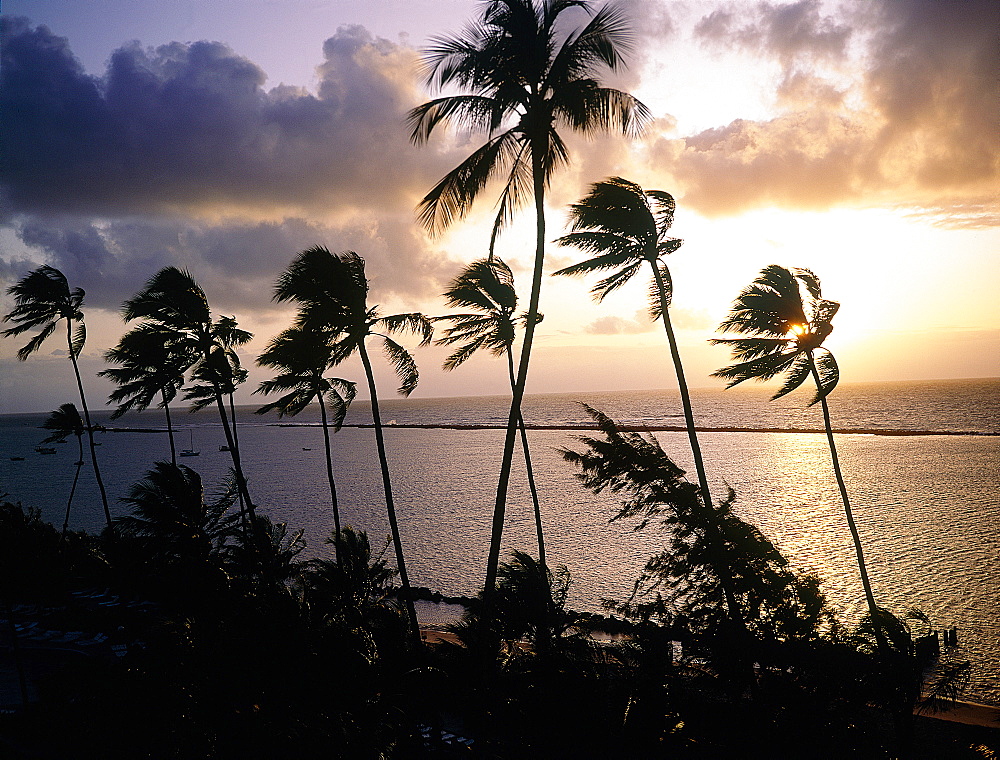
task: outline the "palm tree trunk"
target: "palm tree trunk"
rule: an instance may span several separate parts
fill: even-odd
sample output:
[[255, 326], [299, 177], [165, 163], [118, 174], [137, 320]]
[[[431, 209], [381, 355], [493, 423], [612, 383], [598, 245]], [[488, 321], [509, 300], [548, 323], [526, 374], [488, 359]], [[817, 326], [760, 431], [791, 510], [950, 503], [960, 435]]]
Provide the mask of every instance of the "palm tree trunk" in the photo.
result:
[[[879, 621], [879, 610], [875, 601], [865, 563], [862, 545], [853, 514], [845, 483], [842, 474], [833, 434], [829, 410], [826, 397], [822, 396], [820, 400], [824, 419], [825, 430], [830, 451], [833, 469], [842, 500], [847, 521], [854, 545], [860, 575], [878, 647], [882, 652], [888, 652], [888, 645]], [[808, 355], [812, 374], [818, 391], [822, 393], [822, 385], [812, 351], [808, 351]]]
[[540, 300], [540, 294], [543, 272], [545, 235], [543, 146], [537, 137], [531, 142], [534, 201], [536, 214], [536, 248], [529, 304], [517, 375], [513, 390], [495, 502], [490, 545], [483, 591], [483, 603], [485, 616], [490, 617], [498, 569], [506, 505], [517, 425], [524, 393]]
[[[695, 425], [689, 392], [675, 336], [670, 319], [665, 284], [655, 260], [650, 262], [659, 298], [662, 319], [674, 368], [683, 409], [688, 436], [703, 501], [709, 513], [715, 511], [709, 488], [706, 472]], [[745, 620], [734, 591], [734, 582], [728, 570], [725, 548], [722, 538], [714, 529], [714, 523], [710, 520], [705, 523], [711, 527], [716, 535], [712, 537], [712, 542], [719, 553], [718, 569], [730, 617], [745, 631], [747, 630]]]
[[68, 525], [70, 517], [71, 507], [83, 462], [83, 450], [82, 435], [78, 435], [78, 459], [76, 465], [76, 470], [68, 499], [60, 540], [60, 542], [64, 541], [68, 530]]
[[318, 398], [324, 438], [327, 474], [330, 490], [334, 524], [334, 550], [335, 560], [339, 563], [340, 534], [341, 530], [339, 506], [332, 464], [332, 456], [327, 415], [322, 393], [318, 393]]
[[102, 501], [107, 527], [111, 529], [112, 523], [106, 490], [102, 479], [98, 462], [90, 417], [75, 351], [72, 344], [72, 320], [67, 318], [67, 338], [70, 358], [74, 371], [83, 410], [86, 430], [88, 438], [92, 464]]
[[410, 624], [410, 633], [417, 651], [421, 646], [421, 639], [405, 562], [392, 493], [390, 475], [384, 441], [376, 388], [371, 363], [363, 339], [358, 342], [359, 352], [365, 371], [369, 389], [377, 449], [380, 462], [387, 512], [405, 604]]
[[233, 432], [230, 426], [228, 416], [223, 399], [223, 394], [218, 385], [213, 383], [214, 387], [217, 406], [230, 452], [237, 481], [237, 488], [241, 499], [244, 503], [241, 507], [241, 516], [244, 521], [244, 528], [250, 528], [247, 524], [247, 515], [252, 520], [256, 519], [255, 509], [249, 495], [247, 483], [242, 468], [240, 454]]
[[171, 418], [168, 404], [165, 392], [161, 391], [161, 396], [163, 400], [163, 405], [167, 427], [168, 437], [171, 455], [171, 462], [175, 467], [177, 463], [176, 458], [176, 453], [174, 436]]
[[[230, 419], [232, 427], [233, 448], [240, 456], [238, 430], [234, 402], [234, 395], [232, 391], [228, 392], [229, 411]], [[243, 513], [245, 509], [244, 504], [244, 496], [242, 492], [238, 492], [238, 497], [240, 512]], [[249, 495], [246, 500], [249, 502]]]
[[[538, 494], [534, 477], [525, 425], [522, 412], [518, 409], [518, 422], [529, 488], [532, 500], [535, 519], [539, 558], [539, 564], [543, 571], [547, 567], [545, 556], [544, 539]], [[509, 345], [506, 352], [508, 361], [509, 376], [512, 392], [515, 384], [514, 364], [512, 352]]]

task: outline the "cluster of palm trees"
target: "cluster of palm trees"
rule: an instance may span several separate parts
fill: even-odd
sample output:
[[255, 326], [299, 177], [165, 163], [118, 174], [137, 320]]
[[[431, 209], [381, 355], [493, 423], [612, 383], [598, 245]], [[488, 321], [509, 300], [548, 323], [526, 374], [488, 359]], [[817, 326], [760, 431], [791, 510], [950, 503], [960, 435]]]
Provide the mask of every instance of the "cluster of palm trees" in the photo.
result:
[[[342, 427], [358, 386], [332, 372], [352, 356], [360, 358], [370, 399], [385, 502], [410, 647], [419, 651], [420, 638], [396, 508], [370, 348], [378, 345], [398, 378], [400, 395], [410, 395], [420, 380], [416, 360], [396, 338], [407, 333], [424, 346], [434, 341], [453, 348], [443, 367], [453, 371], [481, 350], [505, 361], [511, 394], [482, 593], [462, 632], [469, 637], [514, 627], [538, 649], [557, 650], [556, 640], [570, 637], [578, 620], [564, 609], [569, 576], [547, 565], [542, 513], [522, 406], [540, 311], [546, 241], [545, 192], [556, 170], [570, 161], [561, 131], [637, 133], [649, 118], [647, 107], [626, 92], [602, 85], [599, 75], [622, 68], [632, 38], [622, 8], [574, 0], [490, 0], [475, 23], [458, 34], [439, 37], [425, 54], [425, 83], [447, 93], [414, 109], [409, 116], [412, 140], [421, 145], [446, 123], [486, 135], [485, 142], [428, 193], [418, 207], [420, 223], [436, 234], [466, 215], [494, 179], [501, 189], [487, 255], [465, 266], [443, 291], [450, 314], [431, 317], [416, 312], [384, 315], [371, 303], [363, 256], [316, 246], [298, 253], [276, 280], [273, 300], [296, 307], [293, 324], [269, 341], [256, 363], [274, 372], [253, 393], [277, 397], [256, 410], [294, 416], [315, 402], [320, 410], [331, 511], [333, 559], [308, 593], [322, 610], [345, 596], [332, 587], [385, 589], [392, 571], [372, 560], [366, 534], [343, 524], [331, 435]], [[624, 433], [599, 410], [589, 410], [604, 438], [583, 437], [587, 452], [562, 451], [565, 458], [580, 467], [585, 487], [627, 495], [619, 517], [638, 518], [642, 524], [663, 516], [673, 532], [669, 548], [652, 559], [639, 583], [695, 614], [710, 610], [705, 628], [727, 631], [730, 652], [750, 649], [762, 640], [813, 636], [827, 613], [815, 579], [787, 571], [784, 559], [759, 531], [732, 514], [733, 493], [713, 500], [678, 342], [669, 316], [674, 284], [664, 257], [679, 250], [684, 242], [670, 234], [677, 204], [670, 194], [614, 176], [595, 183], [570, 210], [570, 230], [554, 242], [583, 252], [585, 259], [554, 274], [572, 276], [601, 274], [591, 293], [602, 301], [649, 266], [649, 316], [662, 322], [677, 382], [696, 478], [691, 482], [651, 436]], [[109, 398], [115, 417], [156, 404], [164, 410], [171, 454], [127, 497], [134, 513], [116, 522], [118, 532], [135, 540], [170, 527], [185, 556], [205, 557], [220, 549], [218, 539], [240, 529], [240, 540], [229, 546], [265, 585], [285, 576], [298, 539], [259, 514], [242, 463], [234, 394], [248, 376], [238, 351], [253, 338], [233, 317], [213, 314], [207, 295], [188, 271], [165, 266], [121, 307], [130, 328], [104, 357], [114, 366], [99, 373], [117, 385]], [[839, 304], [822, 298], [819, 280], [811, 271], [771, 265], [740, 293], [720, 331], [739, 335], [711, 341], [732, 348], [735, 363], [714, 373], [732, 384], [785, 376], [775, 399], [813, 379], [822, 413], [836, 479], [854, 546], [876, 648], [888, 653], [891, 617], [876, 603], [836, 449], [827, 398], [840, 377], [833, 355], [823, 346]], [[45, 264], [8, 289], [15, 300], [5, 337], [38, 330], [17, 356], [28, 359], [63, 321], [83, 413], [66, 403], [45, 424], [57, 437], [77, 436], [82, 464], [85, 434], [108, 525], [113, 523], [96, 453], [91, 420], [77, 359], [85, 343], [83, 289], [71, 288], [61, 272]], [[181, 393], [194, 409], [215, 405], [225, 435], [238, 514], [230, 519], [226, 501], [206, 507], [193, 471], [178, 466], [170, 408]], [[520, 551], [506, 565], [499, 560], [517, 438], [523, 451], [537, 535], [537, 560]], [[536, 245], [527, 308], [520, 312], [513, 272], [494, 251], [501, 232], [530, 200], [535, 210]], [[752, 678], [753, 660], [743, 655], [729, 663], [742, 680]], [[523, 620], [515, 615], [519, 601], [529, 600]], [[75, 478], [62, 529], [68, 530]], [[650, 611], [631, 606], [637, 617], [650, 620]]]
[[[399, 377], [401, 395], [412, 393], [419, 376], [413, 356], [390, 336], [401, 331], [418, 335], [423, 346], [432, 340], [434, 320], [451, 322], [438, 342], [457, 346], [443, 367], [454, 370], [481, 348], [506, 359], [512, 396], [497, 487], [484, 583], [487, 610], [496, 580], [516, 438], [519, 432], [534, 509], [539, 563], [545, 567], [544, 531], [522, 408], [536, 326], [541, 322], [540, 301], [546, 238], [545, 193], [553, 173], [570, 160], [560, 130], [638, 132], [649, 118], [648, 109], [630, 94], [602, 85], [600, 75], [623, 67], [632, 39], [624, 10], [611, 4], [595, 9], [588, 3], [563, 0], [492, 0], [475, 23], [459, 33], [438, 38], [425, 53], [425, 82], [448, 93], [413, 109], [409, 116], [413, 142], [426, 143], [439, 126], [449, 123], [488, 135], [485, 143], [428, 192], [419, 207], [419, 221], [434, 234], [465, 216], [494, 178], [502, 185], [487, 257], [467, 266], [444, 291], [447, 304], [464, 312], [434, 319], [415, 313], [383, 316], [369, 303], [364, 259], [354, 252], [334, 253], [318, 245], [299, 254], [278, 279], [273, 298], [299, 307], [294, 325], [273, 339], [257, 362], [277, 372], [254, 392], [281, 396], [259, 410], [295, 415], [315, 400], [320, 407], [335, 536], [342, 530], [328, 428], [338, 429], [355, 394], [355, 383], [325, 373], [356, 353], [364, 367], [371, 403], [386, 505], [401, 582], [407, 593], [409, 586], [367, 341], [376, 338]], [[181, 390], [195, 408], [216, 405], [230, 452], [243, 522], [249, 528], [257, 514], [241, 461], [233, 392], [248, 376], [236, 351], [253, 337], [228, 316], [213, 316], [205, 293], [188, 272], [166, 266], [122, 306], [124, 320], [137, 323], [105, 357], [117, 366], [100, 373], [118, 385], [108, 400], [117, 405], [113, 417], [157, 403], [166, 414], [172, 461], [177, 463], [169, 407]], [[572, 230], [555, 242], [581, 250], [591, 257], [555, 273], [561, 275], [607, 274], [591, 290], [599, 301], [618, 289], [648, 264], [652, 277], [650, 317], [662, 320], [680, 394], [701, 500], [710, 512], [713, 502], [684, 370], [669, 313], [673, 281], [662, 257], [679, 249], [683, 242], [669, 234], [677, 204], [668, 192], [648, 190], [619, 176], [595, 183], [585, 197], [571, 207]], [[832, 436], [826, 397], [836, 383], [836, 362], [821, 346], [837, 304], [820, 299], [818, 280], [809, 272], [772, 266], [741, 297], [723, 328], [753, 335], [714, 341], [732, 346], [740, 363], [716, 373], [734, 384], [750, 378], [767, 379], [787, 369], [789, 377], [779, 396], [814, 376], [837, 475], [871, 616], [878, 615]], [[93, 430], [76, 359], [85, 339], [82, 289], [70, 289], [65, 277], [51, 266], [40, 267], [10, 289], [18, 304], [5, 319], [16, 323], [5, 335], [40, 329], [17, 356], [24, 360], [64, 321], [93, 464], [109, 526], [111, 516], [93, 442]], [[512, 270], [493, 252], [498, 235], [529, 198], [535, 203], [536, 245], [528, 308], [519, 315]], [[722, 582], [730, 618], [745, 630], [744, 615], [723, 569]]]

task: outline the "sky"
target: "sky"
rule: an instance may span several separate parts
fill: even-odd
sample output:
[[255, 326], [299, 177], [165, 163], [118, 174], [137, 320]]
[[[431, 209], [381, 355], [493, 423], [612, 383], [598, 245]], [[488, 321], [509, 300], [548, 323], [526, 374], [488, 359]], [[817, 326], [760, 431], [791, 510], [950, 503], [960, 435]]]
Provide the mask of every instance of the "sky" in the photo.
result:
[[[85, 292], [88, 340], [81, 363], [95, 407], [111, 389], [94, 375], [105, 366], [101, 358], [125, 330], [118, 307], [163, 265], [187, 267], [204, 288], [216, 314], [233, 315], [256, 336], [242, 359], [253, 372], [240, 401], [266, 376], [253, 359], [290, 321], [291, 311], [270, 300], [275, 279], [299, 251], [316, 244], [360, 253], [367, 261], [371, 300], [383, 312], [448, 313], [439, 294], [464, 264], [486, 255], [496, 195], [487, 191], [469, 216], [435, 238], [417, 225], [414, 207], [435, 182], [480, 144], [483, 136], [443, 130], [422, 147], [410, 143], [404, 115], [432, 96], [420, 78], [420, 52], [435, 35], [457, 32], [481, 12], [473, 0], [3, 0], [0, 76], [0, 285], [4, 290], [42, 262], [56, 267]], [[632, 0], [623, 3], [635, 30], [627, 69], [604, 78], [647, 104], [654, 119], [639, 138], [567, 136], [572, 163], [554, 177], [547, 204], [549, 242], [566, 232], [566, 209], [595, 182], [616, 174], [678, 199], [673, 232], [685, 244], [667, 258], [674, 282], [673, 317], [690, 386], [718, 386], [709, 374], [730, 361], [726, 349], [707, 345], [738, 292], [767, 264], [809, 268], [821, 278], [825, 297], [842, 303], [827, 344], [839, 360], [842, 382], [1000, 376], [1000, 4], [992, 0], [729, 2], [722, 0]], [[546, 276], [528, 393], [676, 387], [661, 327], [646, 316], [646, 275], [599, 304], [590, 300], [589, 281]], [[0, 339], [0, 413], [48, 410], [76, 395], [65, 348], [55, 336], [25, 363], [13, 358], [24, 339]], [[505, 364], [483, 355], [450, 373], [439, 370], [446, 348], [415, 349], [422, 376], [415, 397], [507, 393]], [[496, 252], [512, 266], [526, 304], [535, 224], [527, 208], [501, 236]], [[580, 259], [578, 252], [549, 243], [545, 259], [548, 273]], [[393, 377], [382, 367], [379, 396], [392, 395]], [[345, 364], [339, 375], [360, 381], [361, 365]], [[3, 294], [0, 309], [9, 313], [13, 300]]]

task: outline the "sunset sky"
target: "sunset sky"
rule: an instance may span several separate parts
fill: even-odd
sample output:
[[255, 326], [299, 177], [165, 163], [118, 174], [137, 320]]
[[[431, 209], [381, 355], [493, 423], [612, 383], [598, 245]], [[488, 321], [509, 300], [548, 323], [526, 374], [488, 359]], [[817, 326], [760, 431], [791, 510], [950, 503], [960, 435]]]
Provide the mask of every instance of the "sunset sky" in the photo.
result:
[[[216, 314], [232, 314], [258, 336], [243, 358], [247, 367], [291, 314], [270, 302], [274, 279], [299, 251], [314, 244], [359, 252], [368, 262], [372, 300], [385, 311], [446, 312], [439, 294], [464, 263], [486, 255], [495, 193], [485, 195], [470, 217], [442, 236], [431, 239], [415, 223], [414, 206], [438, 179], [481, 143], [482, 136], [443, 131], [421, 148], [409, 143], [404, 114], [430, 97], [419, 79], [419, 51], [434, 34], [459, 31], [481, 8], [471, 0], [4, 0], [0, 109], [0, 284], [5, 289], [41, 262], [55, 266], [86, 293], [88, 340], [83, 365], [95, 404], [110, 389], [93, 376], [124, 329], [116, 309], [163, 265], [187, 267], [207, 292]], [[625, 3], [636, 30], [629, 70], [606, 80], [646, 102], [655, 119], [639, 140], [612, 135], [591, 141], [568, 134], [572, 164], [555, 177], [548, 201], [549, 240], [565, 233], [565, 209], [595, 182], [614, 174], [673, 194], [679, 202], [673, 232], [686, 244], [669, 258], [675, 289], [673, 313], [691, 386], [718, 385], [707, 375], [730, 360], [725, 349], [706, 344], [739, 291], [768, 263], [810, 268], [822, 279], [825, 296], [843, 304], [827, 344], [839, 359], [843, 381], [999, 376], [1000, 370], [1000, 4], [993, 0], [921, 0], [762, 2], [635, 0]], [[646, 274], [599, 305], [589, 299], [589, 281], [546, 277], [528, 392], [674, 387], [662, 331], [645, 316]], [[0, 413], [51, 409], [75, 395], [64, 346], [56, 336], [23, 365], [12, 357], [24, 340], [0, 339]], [[418, 349], [421, 380], [416, 396], [504, 393], [504, 365], [483, 355], [450, 374], [439, 370], [446, 349]], [[497, 251], [519, 275], [526, 304], [534, 220], [527, 209], [501, 238]], [[548, 272], [577, 261], [578, 253], [552, 245], [546, 258]], [[360, 366], [347, 365], [336, 374], [361, 380]], [[383, 372], [379, 395], [392, 395], [393, 379]], [[254, 367], [249, 390], [266, 376]]]

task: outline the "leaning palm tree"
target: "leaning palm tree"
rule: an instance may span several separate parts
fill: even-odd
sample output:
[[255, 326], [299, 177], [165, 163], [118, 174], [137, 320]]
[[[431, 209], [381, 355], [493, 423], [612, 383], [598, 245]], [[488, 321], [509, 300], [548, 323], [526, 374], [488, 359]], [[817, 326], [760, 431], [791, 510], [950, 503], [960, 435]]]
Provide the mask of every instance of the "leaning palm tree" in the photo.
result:
[[249, 494], [240, 456], [224, 401], [230, 383], [234, 382], [228, 351], [234, 346], [248, 342], [253, 335], [244, 331], [239, 331], [227, 321], [213, 322], [207, 296], [189, 272], [170, 266], [162, 269], [151, 278], [143, 289], [123, 304], [122, 313], [126, 321], [143, 320], [142, 324], [170, 331], [174, 337], [172, 342], [192, 363], [184, 369], [204, 382], [211, 390], [211, 399], [217, 406], [231, 457], [239, 494], [252, 521], [255, 509]]
[[[628, 93], [601, 85], [597, 74], [622, 68], [632, 39], [623, 9], [610, 4], [595, 10], [587, 0], [489, 0], [477, 22], [458, 34], [439, 37], [424, 55], [427, 84], [437, 90], [459, 88], [468, 94], [450, 94], [432, 100], [410, 111], [411, 140], [424, 144], [439, 125], [448, 122], [489, 135], [485, 143], [437, 184], [419, 204], [419, 219], [426, 228], [437, 233], [466, 214], [492, 178], [504, 177], [493, 236], [512, 219], [514, 212], [533, 196], [536, 222], [536, 246], [531, 291], [499, 476], [485, 582], [487, 600], [492, 593], [499, 563], [506, 502], [519, 412], [525, 387], [539, 308], [546, 232], [544, 210], [545, 190], [555, 169], [568, 162], [568, 151], [558, 129], [565, 127], [588, 134], [614, 130], [636, 135], [650, 115], [644, 105]], [[590, 14], [589, 21], [574, 29], [562, 14], [576, 7]]]
[[322, 331], [331, 335], [330, 362], [334, 367], [356, 353], [360, 357], [367, 379], [389, 523], [402, 587], [410, 620], [411, 635], [418, 646], [420, 638], [396, 515], [373, 370], [366, 344], [368, 337], [380, 338], [385, 353], [400, 381], [399, 393], [407, 397], [417, 386], [419, 375], [412, 355], [388, 335], [406, 330], [421, 337], [421, 345], [429, 344], [433, 336], [433, 326], [428, 318], [418, 313], [407, 313], [380, 317], [377, 306], [367, 304], [368, 288], [364, 259], [352, 250], [335, 255], [321, 245], [302, 251], [279, 277], [275, 287], [274, 299], [279, 302], [293, 301], [300, 306], [295, 325], [301, 329]]
[[72, 364], [80, 397], [93, 467], [101, 497], [107, 526], [111, 527], [112, 521], [105, 487], [100, 472], [93, 435], [94, 429], [90, 417], [78, 364], [78, 357], [85, 344], [86, 332], [82, 308], [86, 291], [80, 288], [70, 289], [66, 277], [56, 268], [43, 264], [6, 291], [15, 298], [15, 308], [3, 318], [4, 322], [14, 322], [15, 326], [2, 331], [3, 337], [13, 337], [37, 328], [38, 332], [17, 353], [18, 360], [24, 361], [41, 347], [43, 343], [55, 330], [60, 320], [65, 320], [68, 354]]
[[184, 368], [193, 364], [193, 358], [183, 344], [178, 344], [175, 333], [158, 325], [144, 324], [124, 334], [116, 346], [105, 353], [105, 360], [120, 365], [97, 373], [116, 383], [118, 387], [109, 396], [108, 401], [119, 405], [110, 417], [115, 420], [130, 411], [143, 411], [159, 396], [159, 405], [164, 411], [172, 462], [176, 465], [176, 450], [169, 404], [176, 398], [177, 393], [184, 383]]
[[79, 478], [80, 470], [83, 465], [83, 436], [86, 426], [75, 405], [71, 403], [65, 403], [51, 413], [41, 427], [54, 432], [41, 443], [63, 441], [70, 435], [76, 436], [78, 443], [78, 457], [75, 463], [76, 468], [68, 499], [60, 541], [64, 540], [67, 533], [72, 504]]
[[[577, 247], [593, 257], [557, 271], [557, 275], [579, 276], [596, 272], [611, 272], [592, 287], [592, 294], [599, 302], [632, 279], [646, 263], [650, 266], [653, 282], [650, 292], [650, 316], [663, 322], [683, 408], [688, 436], [703, 501], [709, 511], [714, 508], [696, 429], [686, 378], [669, 312], [673, 292], [671, 274], [662, 257], [679, 249], [683, 241], [668, 234], [673, 222], [676, 205], [673, 197], [667, 192], [656, 190], [645, 191], [637, 184], [619, 177], [613, 177], [592, 185], [588, 194], [571, 208], [571, 232], [555, 241], [561, 245]], [[741, 624], [743, 617], [736, 600], [731, 580], [723, 574], [723, 585], [732, 618]]]
[[831, 424], [827, 398], [839, 382], [839, 368], [831, 352], [821, 345], [833, 328], [831, 322], [839, 307], [839, 303], [823, 299], [819, 279], [808, 269], [791, 269], [769, 264], [737, 298], [728, 316], [720, 325], [719, 332], [733, 332], [751, 337], [711, 339], [710, 343], [730, 346], [736, 363], [716, 371], [713, 376], [728, 380], [728, 388], [750, 379], [762, 381], [787, 373], [783, 385], [771, 398], [776, 399], [798, 388], [811, 376], [816, 384], [816, 393], [810, 405], [820, 402], [835, 476], [853, 541], [863, 588], [879, 646], [884, 650], [887, 645], [880, 623], [882, 611], [876, 604], [869, 579], [862, 547], [842, 474]]
[[[448, 307], [474, 309], [474, 313], [464, 313], [440, 317], [435, 321], [451, 321], [452, 324], [436, 342], [443, 345], [461, 344], [444, 362], [443, 368], [449, 372], [462, 364], [481, 348], [498, 357], [506, 357], [512, 394], [516, 384], [515, 367], [512, 347], [515, 337], [516, 322], [525, 320], [524, 314], [516, 318], [517, 297], [511, 270], [500, 258], [492, 257], [469, 264], [450, 284], [444, 295]], [[518, 408], [517, 420], [535, 517], [539, 563], [543, 568], [546, 563], [540, 507], [523, 416]]]
[[331, 421], [335, 431], [340, 431], [349, 406], [356, 394], [356, 384], [339, 378], [323, 377], [330, 361], [330, 347], [332, 336], [328, 332], [291, 327], [275, 337], [257, 360], [258, 365], [274, 369], [279, 372], [273, 379], [263, 381], [254, 392], [266, 395], [277, 392], [283, 394], [279, 399], [256, 409], [257, 415], [277, 410], [279, 417], [297, 415], [314, 401], [318, 402], [324, 439], [327, 475], [330, 491], [334, 522], [335, 560], [339, 559], [339, 546], [335, 543], [341, 536], [340, 512], [333, 470], [330, 436]]

